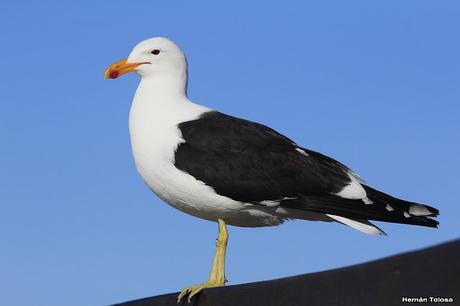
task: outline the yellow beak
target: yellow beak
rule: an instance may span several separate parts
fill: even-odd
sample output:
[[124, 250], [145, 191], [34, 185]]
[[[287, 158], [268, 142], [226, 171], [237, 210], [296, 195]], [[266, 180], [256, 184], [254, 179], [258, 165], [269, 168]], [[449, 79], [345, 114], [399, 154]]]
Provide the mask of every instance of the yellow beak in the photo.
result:
[[127, 58], [125, 58], [113, 64], [107, 68], [104, 74], [104, 77], [114, 79], [127, 73], [132, 71], [139, 66], [145, 64], [151, 64], [150, 62], [134, 63], [127, 63]]

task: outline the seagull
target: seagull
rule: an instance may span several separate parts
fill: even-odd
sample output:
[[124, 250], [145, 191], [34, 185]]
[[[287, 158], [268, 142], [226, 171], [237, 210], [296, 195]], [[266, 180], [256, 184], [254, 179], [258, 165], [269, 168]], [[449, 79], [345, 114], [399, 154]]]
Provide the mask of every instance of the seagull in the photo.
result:
[[440, 211], [433, 207], [396, 198], [371, 187], [359, 176], [343, 164], [327, 156], [301, 146], [289, 138], [262, 124], [228, 115], [193, 102], [187, 97], [187, 61], [183, 51], [173, 42], [163, 37], [154, 37], [143, 41], [136, 45], [128, 57], [109, 66], [105, 72], [105, 77], [115, 79], [129, 72], [136, 72], [141, 79], [133, 100], [129, 116], [129, 131], [136, 168], [147, 185], [158, 197], [173, 207], [190, 215], [218, 223], [218, 237], [216, 241], [216, 250], [209, 280], [205, 283], [184, 288], [178, 296], [178, 301], [188, 295], [188, 300], [206, 288], [224, 286], [226, 281], [225, 272], [225, 258], [228, 236], [227, 225], [249, 227], [277, 226], [288, 220], [296, 219], [314, 221], [337, 222], [368, 234], [385, 235], [383, 231], [373, 224], [369, 220], [433, 227], [438, 227], [438, 222], [429, 217], [436, 217]]

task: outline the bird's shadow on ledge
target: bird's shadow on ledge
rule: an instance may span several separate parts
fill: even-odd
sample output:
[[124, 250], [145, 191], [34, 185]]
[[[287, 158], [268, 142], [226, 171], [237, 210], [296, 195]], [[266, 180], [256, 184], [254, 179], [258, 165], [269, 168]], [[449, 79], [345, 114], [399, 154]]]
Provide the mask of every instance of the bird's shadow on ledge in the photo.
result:
[[257, 306], [292, 306], [303, 305], [316, 306], [343, 305], [358, 306], [379, 305], [386, 306], [408, 304], [408, 299], [404, 303], [404, 298], [427, 298], [426, 303], [430, 303], [430, 297], [437, 297], [454, 300], [450, 304], [460, 303], [460, 240], [417, 251], [402, 254], [363, 264], [321, 272], [301, 275], [280, 279], [216, 288], [206, 289], [192, 299], [191, 303], [187, 303], [187, 297], [177, 304], [178, 293], [166, 294], [118, 304], [113, 306]]

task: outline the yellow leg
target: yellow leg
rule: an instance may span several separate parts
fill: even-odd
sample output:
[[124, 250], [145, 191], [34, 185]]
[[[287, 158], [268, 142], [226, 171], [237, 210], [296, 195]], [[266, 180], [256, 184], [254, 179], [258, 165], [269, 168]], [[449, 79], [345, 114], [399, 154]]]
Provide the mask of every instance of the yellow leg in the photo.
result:
[[218, 237], [216, 241], [216, 251], [209, 279], [207, 282], [199, 285], [195, 285], [184, 288], [179, 295], [177, 302], [179, 302], [185, 295], [189, 294], [188, 298], [188, 302], [191, 302], [191, 298], [203, 290], [203, 289], [208, 288], [224, 286], [225, 282], [227, 281], [225, 277], [225, 259], [227, 242], [228, 238], [228, 234], [225, 222], [219, 218], [218, 222], [219, 230]]

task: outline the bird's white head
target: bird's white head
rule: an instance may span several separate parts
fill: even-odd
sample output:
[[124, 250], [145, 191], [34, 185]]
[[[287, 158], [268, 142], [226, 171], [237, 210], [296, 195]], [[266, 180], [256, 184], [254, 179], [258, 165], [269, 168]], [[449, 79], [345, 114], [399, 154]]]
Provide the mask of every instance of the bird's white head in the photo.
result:
[[173, 78], [186, 79], [187, 71], [187, 64], [185, 56], [181, 49], [173, 42], [165, 38], [160, 37], [156, 37], [142, 41], [135, 46], [128, 57], [117, 62], [108, 67], [104, 75], [107, 78], [114, 79], [129, 72], [135, 72], [144, 79], [151, 78]]

